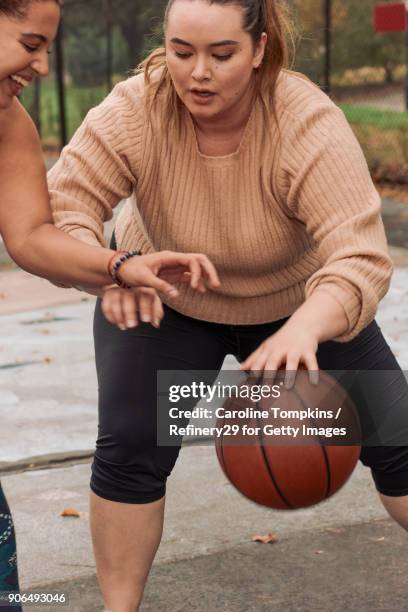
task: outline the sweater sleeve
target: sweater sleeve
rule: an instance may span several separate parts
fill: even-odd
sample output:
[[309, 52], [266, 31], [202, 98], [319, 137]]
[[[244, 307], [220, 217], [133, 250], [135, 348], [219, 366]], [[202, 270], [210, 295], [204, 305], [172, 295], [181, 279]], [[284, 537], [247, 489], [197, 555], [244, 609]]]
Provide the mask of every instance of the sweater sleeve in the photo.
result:
[[105, 245], [103, 230], [103, 223], [112, 218], [112, 210], [121, 200], [130, 196], [136, 184], [142, 137], [140, 100], [134, 98], [125, 81], [117, 85], [102, 103], [90, 111], [68, 145], [64, 148], [58, 161], [48, 174], [48, 181], [55, 226], [83, 241], [95, 245]]
[[379, 302], [388, 290], [393, 270], [393, 264], [388, 252], [386, 236], [381, 215], [381, 199], [372, 181], [364, 155], [341, 109], [330, 103], [306, 110], [301, 118], [290, 116], [291, 127], [283, 145], [282, 164], [285, 198], [289, 214], [304, 224], [308, 233], [314, 240], [322, 267], [309, 277], [305, 286], [305, 300], [318, 288], [331, 294], [344, 309], [348, 322], [348, 329], [334, 340], [341, 342], [347, 342], [353, 339], [374, 319]]

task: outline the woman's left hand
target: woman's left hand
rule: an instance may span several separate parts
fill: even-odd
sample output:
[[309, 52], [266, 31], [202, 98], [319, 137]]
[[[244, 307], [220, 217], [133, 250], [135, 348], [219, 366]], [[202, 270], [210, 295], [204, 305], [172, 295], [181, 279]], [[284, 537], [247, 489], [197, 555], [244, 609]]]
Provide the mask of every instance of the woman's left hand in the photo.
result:
[[280, 330], [268, 338], [241, 364], [240, 369], [246, 371], [260, 372], [265, 371], [268, 382], [270, 378], [274, 379], [276, 372], [282, 363], [286, 364], [285, 384], [286, 388], [291, 388], [294, 384], [297, 370], [300, 363], [304, 364], [309, 371], [310, 383], [318, 384], [318, 374], [319, 368], [316, 356], [318, 345], [317, 337], [307, 329], [291, 324], [289, 320]]
[[147, 287], [140, 287], [128, 289], [119, 288], [115, 284], [104, 288], [102, 294], [102, 301], [101, 308], [107, 320], [112, 324], [118, 326], [122, 331], [139, 326], [140, 321], [151, 324], [158, 329], [164, 316], [164, 312], [161, 300], [156, 291]]

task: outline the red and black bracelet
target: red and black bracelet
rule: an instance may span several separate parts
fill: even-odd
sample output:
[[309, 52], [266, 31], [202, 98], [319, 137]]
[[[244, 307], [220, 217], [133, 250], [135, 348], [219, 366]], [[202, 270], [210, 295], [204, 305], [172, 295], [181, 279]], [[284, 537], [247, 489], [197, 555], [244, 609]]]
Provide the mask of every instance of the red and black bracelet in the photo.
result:
[[[111, 277], [113, 282], [119, 286], [119, 287], [129, 289], [131, 285], [128, 285], [122, 281], [119, 277], [119, 271], [122, 264], [133, 257], [142, 255], [141, 251], [137, 250], [130, 251], [118, 251], [110, 260], [108, 266], [108, 271]], [[119, 257], [113, 266], [112, 265], [112, 261], [118, 257]]]

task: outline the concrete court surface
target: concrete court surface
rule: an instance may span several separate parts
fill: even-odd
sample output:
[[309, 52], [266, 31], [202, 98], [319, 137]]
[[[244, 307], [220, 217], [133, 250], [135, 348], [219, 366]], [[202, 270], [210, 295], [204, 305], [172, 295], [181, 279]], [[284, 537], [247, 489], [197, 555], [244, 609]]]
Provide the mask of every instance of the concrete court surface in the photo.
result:
[[[378, 500], [368, 470], [359, 465], [348, 483], [335, 497], [314, 508], [292, 512], [271, 511], [247, 501], [227, 482], [218, 466], [212, 446], [184, 446], [168, 485], [164, 536], [147, 586], [142, 610], [185, 611], [240, 610], [307, 611], [367, 610], [408, 611], [407, 584], [408, 556], [405, 533], [389, 519]], [[96, 427], [96, 378], [94, 373], [91, 328], [93, 300], [83, 302], [80, 294], [73, 304], [47, 307], [2, 316], [0, 351], [0, 419], [7, 427], [0, 430], [2, 482], [13, 510], [17, 533], [22, 589], [59, 589], [70, 594], [69, 610], [83, 612], [101, 609], [89, 536], [88, 487], [90, 468], [89, 459], [78, 463], [78, 450], [86, 457], [93, 449]], [[381, 303], [376, 319], [403, 368], [408, 370], [408, 349], [406, 341], [408, 329], [408, 271], [405, 251], [390, 249], [397, 264], [389, 293]], [[260, 544], [251, 541], [252, 535], [277, 533], [278, 543]], [[80, 511], [80, 518], [64, 518], [59, 515], [67, 506]], [[57, 460], [67, 462], [58, 468], [39, 469], [40, 466], [54, 466]], [[12, 473], [30, 463], [32, 470]]]

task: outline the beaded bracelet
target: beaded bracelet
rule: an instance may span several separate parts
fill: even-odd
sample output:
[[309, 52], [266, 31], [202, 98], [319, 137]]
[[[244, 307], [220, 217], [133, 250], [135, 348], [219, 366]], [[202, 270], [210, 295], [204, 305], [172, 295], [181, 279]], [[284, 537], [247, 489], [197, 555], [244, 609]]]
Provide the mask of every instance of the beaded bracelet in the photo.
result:
[[118, 275], [120, 268], [124, 262], [136, 256], [140, 256], [142, 251], [136, 250], [132, 251], [122, 251], [118, 252], [119, 258], [113, 266], [111, 272], [110, 270], [111, 277], [114, 283], [118, 285], [119, 287], [129, 289], [131, 285], [128, 285], [121, 280]]
[[107, 271], [109, 276], [111, 277], [112, 271], [112, 265], [114, 261], [115, 260], [119, 257], [118, 256], [123, 254], [127, 252], [123, 250], [117, 250], [119, 251], [115, 251], [109, 260], [108, 264], [107, 265]]

